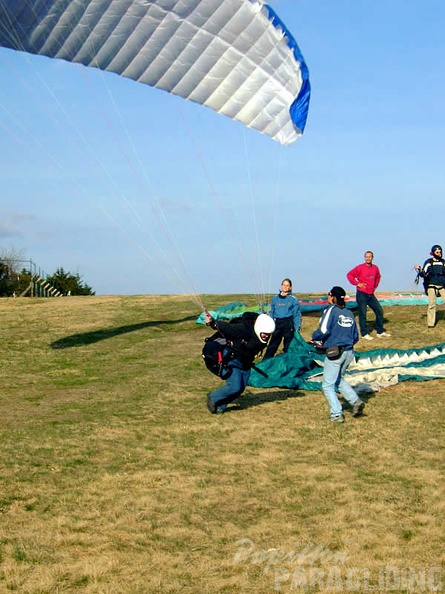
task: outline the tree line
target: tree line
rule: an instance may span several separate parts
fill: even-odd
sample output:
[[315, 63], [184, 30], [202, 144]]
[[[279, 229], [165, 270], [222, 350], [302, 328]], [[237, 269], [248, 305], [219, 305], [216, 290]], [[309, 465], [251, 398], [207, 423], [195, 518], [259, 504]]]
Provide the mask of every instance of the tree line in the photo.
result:
[[[27, 290], [34, 281], [34, 276], [32, 271], [18, 266], [21, 260], [16, 253], [0, 252], [0, 297], [4, 297], [19, 296], [23, 294], [28, 297], [33, 293]], [[60, 266], [52, 275], [47, 275], [44, 280], [48, 282], [54, 289], [64, 295], [95, 295], [95, 291], [86, 283], [82, 279], [79, 273], [73, 274]]]

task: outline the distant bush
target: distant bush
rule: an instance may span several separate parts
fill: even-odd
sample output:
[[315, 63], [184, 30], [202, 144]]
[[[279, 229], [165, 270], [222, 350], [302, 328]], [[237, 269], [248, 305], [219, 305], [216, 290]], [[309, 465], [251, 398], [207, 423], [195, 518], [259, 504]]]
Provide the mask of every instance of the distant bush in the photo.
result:
[[28, 271], [24, 270], [20, 272], [15, 271], [13, 267], [6, 262], [0, 260], [0, 297], [19, 295], [29, 286], [31, 279], [31, 275]]
[[52, 285], [51, 286], [65, 295], [69, 294], [72, 295], [95, 295], [95, 293], [90, 286], [83, 282], [81, 277], [78, 273], [72, 274], [66, 271], [62, 268], [58, 268], [54, 274], [50, 276], [48, 276], [46, 280]]
[[[8, 254], [0, 254], [0, 297], [20, 296], [23, 292], [27, 296], [34, 294], [30, 291], [26, 293], [25, 292], [30, 286], [33, 276], [30, 270], [23, 269], [19, 272], [16, 267], [16, 263], [21, 261]], [[65, 295], [96, 295], [90, 286], [86, 284], [78, 273], [72, 274], [66, 271], [62, 268], [58, 268], [54, 274], [44, 279], [56, 290]]]

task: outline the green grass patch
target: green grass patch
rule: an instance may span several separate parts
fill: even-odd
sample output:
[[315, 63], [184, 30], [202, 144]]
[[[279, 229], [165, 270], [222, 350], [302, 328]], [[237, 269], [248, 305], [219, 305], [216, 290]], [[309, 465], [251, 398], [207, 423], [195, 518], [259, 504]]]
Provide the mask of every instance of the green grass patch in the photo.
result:
[[[329, 425], [327, 403], [320, 392], [249, 388], [226, 415], [209, 415], [205, 405], [206, 393], [221, 383], [207, 372], [201, 359], [202, 342], [211, 331], [194, 323], [200, 311], [184, 295], [0, 300], [2, 322], [1, 365], [0, 592], [42, 594], [69, 592], [101, 593], [268, 594], [272, 592], [338, 592], [331, 575], [337, 570], [343, 591], [348, 591], [347, 574], [353, 568], [361, 591], [365, 589], [365, 575], [376, 593], [432, 591], [432, 568], [444, 569], [444, 411], [445, 381], [404, 382], [371, 395], [363, 418], [353, 419], [347, 414], [344, 426]], [[434, 333], [426, 329], [425, 306], [385, 308], [386, 326], [393, 336], [378, 346], [407, 349], [445, 342], [445, 324], [441, 315]], [[203, 296], [209, 310], [231, 301], [253, 302], [244, 296]], [[303, 335], [307, 340], [318, 323], [319, 313], [303, 315]]]

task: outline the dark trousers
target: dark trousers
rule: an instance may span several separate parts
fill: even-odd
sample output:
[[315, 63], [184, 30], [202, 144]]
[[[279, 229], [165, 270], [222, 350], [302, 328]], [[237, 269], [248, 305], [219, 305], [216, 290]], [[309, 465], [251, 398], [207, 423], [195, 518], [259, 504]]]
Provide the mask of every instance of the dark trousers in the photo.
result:
[[363, 337], [368, 333], [366, 316], [366, 312], [368, 305], [373, 312], [375, 313], [376, 319], [375, 327], [378, 334], [384, 332], [383, 321], [383, 309], [374, 294], [369, 295], [361, 291], [357, 291], [356, 297], [358, 312], [360, 332]]
[[270, 341], [263, 359], [272, 358], [278, 349], [281, 342], [283, 339], [283, 352], [287, 352], [289, 346], [294, 334], [293, 319], [290, 317], [286, 318], [279, 318], [275, 319], [276, 328], [271, 337]]

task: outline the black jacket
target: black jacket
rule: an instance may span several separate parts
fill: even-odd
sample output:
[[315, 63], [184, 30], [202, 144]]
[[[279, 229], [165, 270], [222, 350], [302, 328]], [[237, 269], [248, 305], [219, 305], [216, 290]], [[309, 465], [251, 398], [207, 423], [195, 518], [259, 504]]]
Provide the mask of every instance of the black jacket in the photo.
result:
[[219, 321], [218, 322], [212, 321], [211, 327], [219, 331], [226, 339], [231, 341], [233, 345], [234, 358], [241, 362], [243, 369], [247, 370], [251, 368], [257, 354], [261, 352], [267, 345], [260, 340], [255, 333], [253, 325], [245, 322], [239, 322], [231, 323]]
[[441, 259], [437, 259], [432, 257], [426, 260], [424, 264], [420, 273], [420, 276], [425, 279], [424, 285], [426, 289], [428, 286], [439, 287], [445, 287], [445, 260]]

